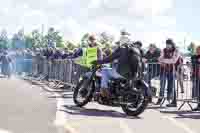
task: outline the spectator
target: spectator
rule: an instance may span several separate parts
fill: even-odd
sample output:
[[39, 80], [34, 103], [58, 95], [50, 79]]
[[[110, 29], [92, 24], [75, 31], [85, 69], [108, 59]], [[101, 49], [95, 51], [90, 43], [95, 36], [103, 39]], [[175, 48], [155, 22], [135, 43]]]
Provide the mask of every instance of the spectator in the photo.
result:
[[66, 59], [71, 57], [73, 54], [74, 53], [71, 53], [66, 47], [63, 52], [62, 59]]
[[198, 102], [198, 104], [196, 108], [192, 110], [197, 111], [199, 111], [200, 109], [200, 65], [199, 67], [200, 63], [200, 46], [198, 46], [196, 50], [196, 54], [191, 57], [193, 71], [192, 75], [193, 79], [192, 77], [193, 84], [192, 93], [193, 98], [197, 98]]
[[180, 57], [180, 55], [178, 51], [175, 46], [175, 44], [172, 39], [168, 39], [167, 41], [166, 39], [166, 48], [164, 48], [159, 59], [160, 64], [161, 62], [161, 67], [160, 84], [160, 96], [157, 102], [157, 104], [160, 104], [162, 101], [164, 97], [165, 88], [166, 82], [167, 80], [167, 100], [170, 101], [168, 100], [172, 99], [172, 102], [166, 105], [169, 107], [176, 107], [177, 105], [176, 97], [175, 84], [175, 77], [174, 72], [177, 67], [178, 63], [177, 63]]
[[74, 49], [73, 53], [74, 53], [72, 57], [72, 58], [76, 58], [83, 55], [83, 49], [81, 48], [77, 49]]
[[156, 77], [159, 76], [160, 72], [160, 64], [158, 64], [158, 60], [160, 56], [160, 52], [161, 52], [159, 48], [157, 48], [155, 44], [150, 44], [149, 48], [146, 54], [145, 54], [143, 59], [142, 59], [144, 63], [148, 63], [147, 66], [148, 64], [147, 69], [147, 74], [145, 75], [145, 79], [148, 83], [150, 87], [151, 85], [151, 80]]
[[183, 79], [184, 75], [184, 66], [182, 65], [183, 63], [183, 58], [180, 54], [179, 61], [178, 59], [177, 65], [179, 65], [178, 69], [177, 67], [176, 69], [176, 73], [177, 81], [181, 89], [181, 93], [184, 93]]
[[1, 63], [2, 61], [2, 74], [6, 76], [10, 77], [11, 73], [11, 61], [12, 61], [10, 57], [7, 52], [4, 52], [3, 56], [1, 56], [0, 61]]
[[110, 55], [111, 55], [112, 51], [110, 48], [104, 48], [103, 51], [104, 54], [103, 57], [104, 58]]
[[[140, 51], [140, 53], [143, 59], [144, 56], [144, 50], [142, 48], [142, 42], [138, 41], [136, 41], [135, 43], [134, 41], [134, 46], [138, 48]], [[145, 69], [145, 65], [146, 64], [142, 63], [142, 67], [141, 70], [142, 68], [142, 73], [140, 73], [140, 76], [143, 77], [144, 76], [143, 73]]]
[[[3, 54], [3, 52], [1, 48], [0, 51], [0, 59]], [[0, 61], [0, 74], [2, 71], [2, 65]]]
[[32, 64], [33, 52], [32, 54], [31, 50], [27, 49], [27, 50], [24, 56], [25, 60], [25, 64], [24, 71], [25, 72], [28, 74], [29, 73], [30, 74], [32, 70]]
[[143, 46], [141, 41], [137, 41], [135, 42], [134, 43], [135, 47], [137, 47], [139, 49], [142, 56], [143, 58], [144, 56], [144, 50], [142, 49], [142, 45]]
[[57, 50], [55, 50], [52, 58], [55, 59], [61, 59], [62, 58], [62, 54], [58, 48]]
[[23, 53], [23, 51], [19, 49], [18, 49], [16, 53], [16, 73], [20, 75], [22, 74], [24, 67]]
[[44, 51], [44, 56], [48, 59], [50, 59], [51, 56], [53, 56], [53, 49], [51, 48], [47, 48], [45, 52]]

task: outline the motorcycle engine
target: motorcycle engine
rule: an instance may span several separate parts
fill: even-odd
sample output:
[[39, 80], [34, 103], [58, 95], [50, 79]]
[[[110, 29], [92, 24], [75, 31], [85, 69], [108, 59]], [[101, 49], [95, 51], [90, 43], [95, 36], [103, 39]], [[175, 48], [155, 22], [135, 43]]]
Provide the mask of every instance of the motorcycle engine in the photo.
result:
[[109, 89], [111, 92], [111, 94], [113, 94], [117, 96], [120, 95], [120, 88], [124, 88], [125, 86], [125, 84], [121, 82], [113, 81], [115, 80], [110, 80], [109, 83]]

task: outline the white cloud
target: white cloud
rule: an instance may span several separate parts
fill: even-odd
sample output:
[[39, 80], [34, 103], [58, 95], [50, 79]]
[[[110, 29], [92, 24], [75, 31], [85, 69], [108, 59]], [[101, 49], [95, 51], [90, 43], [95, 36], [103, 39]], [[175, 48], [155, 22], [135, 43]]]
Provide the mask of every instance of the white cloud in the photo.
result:
[[78, 42], [80, 40], [81, 36], [82, 35], [88, 31], [85, 31], [83, 27], [80, 26], [82, 25], [78, 23], [74, 18], [70, 17], [67, 18], [61, 21], [58, 24], [52, 25], [64, 35], [65, 39], [70, 40], [76, 42]]
[[104, 12], [108, 11], [108, 12], [110, 11], [116, 15], [119, 15], [119, 13], [123, 13], [138, 16], [144, 17], [151, 16], [149, 17], [159, 15], [164, 13], [173, 7], [174, 1], [175, 0], [164, 0], [166, 1], [158, 0], [116, 0], [91, 0], [89, 7], [96, 8], [96, 9]]
[[136, 15], [148, 16], [146, 15], [151, 16], [159, 15], [166, 12], [169, 9], [173, 7], [173, 0], [163, 0], [165, 1], [161, 0], [133, 0], [133, 2], [132, 0], [129, 8], [129, 11], [138, 14]]
[[67, 4], [68, 4], [74, 0], [47, 0], [47, 4], [52, 6], [55, 7], [59, 6], [63, 6]]
[[88, 5], [89, 10], [90, 9], [94, 9], [99, 8], [100, 4], [101, 6], [101, 1], [103, 0], [90, 0], [89, 4]]
[[143, 32], [137, 33], [137, 36], [136, 37], [141, 40], [143, 40], [144, 44], [144, 46], [148, 46], [151, 43], [156, 43], [157, 46], [161, 48], [164, 48], [165, 47], [165, 43], [166, 39], [171, 38], [172, 38], [177, 45], [178, 46], [183, 46], [184, 38], [186, 35], [186, 33], [185, 32], [181, 32], [173, 31], [161, 30], [163, 31], [147, 32]]
[[173, 0], [116, 0], [75, 0], [77, 1], [69, 0], [17, 0], [19, 1], [11, 0], [6, 0], [4, 4], [0, 5], [0, 27], [6, 27], [9, 33], [13, 33], [19, 27], [24, 27], [26, 32], [28, 32], [35, 28], [40, 28], [43, 23], [46, 29], [51, 26], [55, 26], [59, 30], [61, 31], [64, 36], [74, 40], [79, 40], [82, 35], [87, 32], [103, 32], [105, 31], [118, 37], [120, 28], [124, 28], [128, 29], [128, 31], [133, 33], [133, 38], [136, 39], [146, 40], [149, 42], [155, 39], [160, 40], [164, 38], [159, 36], [165, 36], [163, 32], [169, 33], [166, 29], [170, 30], [174, 30], [176, 26], [176, 18], [172, 16], [167, 16], [166, 13], [169, 9], [173, 8]]
[[176, 18], [172, 16], [159, 16], [152, 18], [152, 24], [161, 28], [167, 28], [171, 27], [175, 28], [176, 24]]

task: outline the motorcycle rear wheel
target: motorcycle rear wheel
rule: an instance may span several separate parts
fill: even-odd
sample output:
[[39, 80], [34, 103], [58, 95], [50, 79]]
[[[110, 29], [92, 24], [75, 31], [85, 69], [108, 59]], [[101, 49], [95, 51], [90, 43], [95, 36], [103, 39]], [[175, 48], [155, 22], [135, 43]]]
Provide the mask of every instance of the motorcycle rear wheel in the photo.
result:
[[[144, 93], [141, 93], [142, 98], [143, 96], [143, 101], [141, 102], [139, 107], [136, 108], [136, 110], [130, 110], [132, 109], [127, 106], [129, 105], [123, 105], [125, 104], [121, 105], [123, 111], [129, 116], [137, 116], [144, 112], [144, 111], [147, 107], [149, 102], [149, 98], [148, 100], [147, 95], [146, 97]], [[128, 95], [130, 95], [129, 93]], [[127, 97], [126, 95], [125, 97]]]

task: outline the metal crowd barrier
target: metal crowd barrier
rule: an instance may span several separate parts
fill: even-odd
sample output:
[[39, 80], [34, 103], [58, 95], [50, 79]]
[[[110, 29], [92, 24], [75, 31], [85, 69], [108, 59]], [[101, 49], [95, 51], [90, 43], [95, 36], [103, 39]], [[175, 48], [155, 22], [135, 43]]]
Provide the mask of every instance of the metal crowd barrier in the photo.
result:
[[[146, 68], [143, 75], [148, 84], [153, 88], [154, 95], [156, 98], [160, 98], [160, 94], [164, 94], [161, 96], [165, 99], [161, 105], [162, 106], [166, 100], [172, 100], [174, 97], [177, 101], [182, 102], [181, 107], [180, 105], [179, 110], [187, 103], [191, 108], [192, 109], [191, 103], [199, 103], [200, 101], [200, 70], [199, 73], [199, 78], [198, 75], [192, 75], [192, 71], [197, 69], [200, 68], [199, 64], [195, 66], [190, 65], [182, 64], [176, 67], [174, 64], [170, 70], [168, 66], [163, 69], [163, 65], [158, 63], [148, 63], [147, 65], [146, 63]], [[42, 75], [40, 79], [38, 80], [43, 80], [52, 81], [56, 83], [55, 88], [59, 87], [59, 85], [64, 84], [70, 85], [71, 86], [75, 86], [79, 80], [80, 76], [88, 71], [88, 69], [74, 63], [73, 60], [68, 59], [64, 60], [48, 60], [44, 58], [34, 58], [33, 60], [32, 75]], [[170, 80], [169, 87], [167, 87], [167, 76]], [[171, 90], [167, 89], [171, 87]]]
[[77, 83], [81, 75], [88, 71], [88, 69], [83, 67], [79, 65], [74, 63], [73, 60], [68, 59], [64, 60], [49, 60], [42, 58], [35, 58], [33, 62], [32, 76], [34, 77], [34, 76], [38, 75], [38, 78], [35, 78], [35, 79], [40, 81], [45, 79], [46, 80], [50, 82], [54, 82], [56, 85], [53, 87], [56, 88], [60, 86], [58, 85], [65, 84], [72, 86], [75, 86]]
[[[160, 106], [162, 106], [166, 100], [170, 100], [174, 98], [176, 98], [177, 101], [182, 102], [180, 107], [178, 108], [179, 110], [186, 104], [188, 104], [192, 110], [191, 102], [192, 103], [199, 103], [200, 101], [200, 76], [200, 72], [199, 74], [199, 78], [197, 74], [195, 75], [192, 74], [192, 71], [197, 70], [200, 68], [199, 64], [194, 66], [186, 64], [182, 64], [178, 66], [177, 67], [173, 66], [173, 71], [170, 72], [166, 70], [167, 68], [163, 70], [161, 64], [155, 63], [150, 63], [146, 65], [146, 70], [144, 75], [144, 79], [148, 82], [151, 87], [157, 89], [157, 92], [155, 92], [155, 97], [158, 98], [162, 97], [164, 99]], [[168, 90], [168, 87], [167, 78], [164, 79], [163, 77], [167, 77], [171, 78], [170, 85], [172, 90]], [[164, 96], [160, 96], [160, 92], [162, 87], [164, 87]]]
[[185, 69], [183, 74], [183, 78], [181, 79], [183, 83], [183, 89], [184, 93], [179, 93], [183, 90], [179, 90], [182, 88], [180, 87], [178, 87], [178, 85], [180, 86], [180, 84], [177, 84], [177, 89], [178, 98], [177, 99], [178, 101], [182, 101], [183, 102], [180, 108], [186, 104], [187, 103], [190, 107], [192, 110], [192, 107], [190, 103], [200, 103], [200, 75], [199, 71], [200, 69], [200, 65], [197, 64], [193, 66], [194, 65], [189, 64], [179, 65], [179, 69]]
[[[28, 75], [32, 74], [33, 60], [31, 59], [24, 58], [20, 58], [20, 59], [16, 57], [17, 58], [12, 58], [12, 60], [10, 64], [9, 65], [9, 66], [11, 70], [11, 74], [17, 75], [19, 74], [23, 74], [23, 73], [27, 75]], [[1, 74], [1, 69], [2, 63], [0, 63], [0, 72]], [[35, 70], [37, 70], [36, 68]]]

